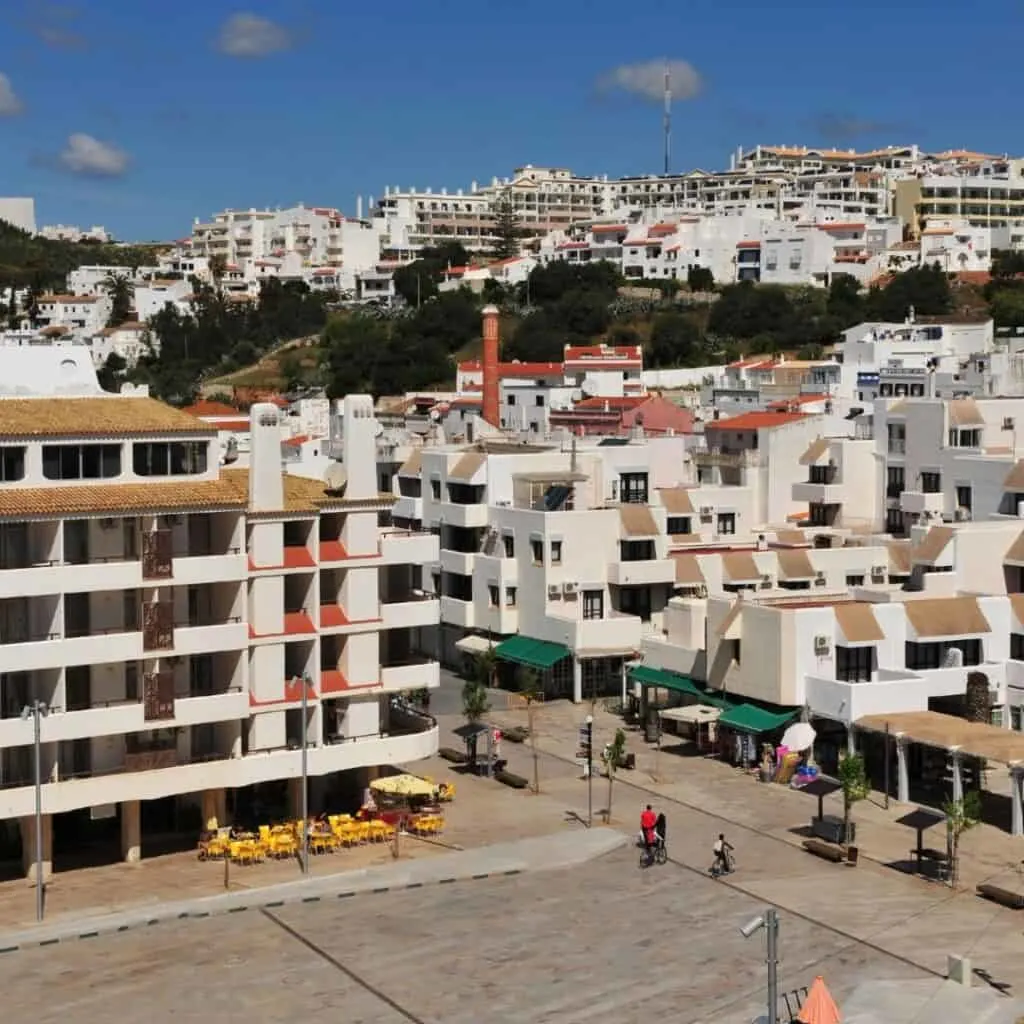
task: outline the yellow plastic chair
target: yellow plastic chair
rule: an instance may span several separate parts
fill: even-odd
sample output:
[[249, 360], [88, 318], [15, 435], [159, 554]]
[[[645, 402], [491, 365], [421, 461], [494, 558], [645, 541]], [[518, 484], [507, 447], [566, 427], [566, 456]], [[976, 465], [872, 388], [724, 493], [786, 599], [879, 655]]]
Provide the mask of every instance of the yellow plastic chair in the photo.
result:
[[297, 854], [299, 846], [298, 842], [294, 835], [287, 833], [282, 833], [272, 837], [272, 855], [277, 859], [284, 859]]

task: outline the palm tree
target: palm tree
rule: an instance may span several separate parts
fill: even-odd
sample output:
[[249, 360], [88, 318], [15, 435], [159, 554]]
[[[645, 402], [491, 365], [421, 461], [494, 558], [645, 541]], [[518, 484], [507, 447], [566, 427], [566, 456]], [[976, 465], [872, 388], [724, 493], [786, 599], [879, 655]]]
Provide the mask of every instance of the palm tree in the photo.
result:
[[980, 792], [970, 791], [958, 800], [949, 800], [943, 805], [947, 826], [947, 842], [950, 870], [950, 885], [955, 888], [959, 878], [959, 845], [962, 835], [980, 822], [982, 810]]
[[605, 765], [608, 779], [608, 803], [606, 813], [606, 823], [610, 825], [612, 818], [612, 806], [613, 784], [619, 766], [624, 758], [626, 741], [626, 734], [622, 728], [617, 728], [613, 741], [604, 752]]
[[850, 846], [851, 814], [853, 805], [869, 795], [870, 787], [867, 780], [864, 758], [858, 754], [848, 754], [839, 760], [838, 774], [843, 796], [844, 826], [844, 845]]
[[124, 274], [110, 273], [102, 280], [101, 286], [111, 301], [111, 309], [107, 323], [107, 327], [117, 327], [126, 321], [130, 315], [134, 294], [134, 288], [129, 278]]
[[210, 256], [208, 262], [209, 270], [215, 290], [219, 292], [221, 283], [227, 268], [227, 262], [225, 257], [220, 254], [215, 254]]
[[519, 693], [527, 705], [528, 727], [533, 760], [534, 778], [534, 792], [539, 794], [539, 759], [536, 741], [536, 734], [534, 720], [534, 707], [543, 697], [539, 673], [535, 670], [525, 666], [519, 668], [518, 677]]

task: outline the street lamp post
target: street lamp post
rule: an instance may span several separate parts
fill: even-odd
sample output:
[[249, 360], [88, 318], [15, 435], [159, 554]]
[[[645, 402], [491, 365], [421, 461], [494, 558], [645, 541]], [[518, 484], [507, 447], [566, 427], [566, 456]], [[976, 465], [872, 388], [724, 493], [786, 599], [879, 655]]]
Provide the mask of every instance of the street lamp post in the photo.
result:
[[777, 911], [773, 908], [767, 908], [765, 912], [750, 921], [740, 929], [742, 935], [747, 939], [763, 928], [766, 934], [766, 959], [768, 970], [768, 1005], [767, 1024], [778, 1024], [778, 981], [777, 977], [778, 957], [778, 937], [779, 925]]
[[301, 805], [302, 827], [301, 848], [302, 852], [301, 865], [303, 874], [308, 874], [309, 864], [308, 780], [308, 740], [307, 723], [308, 701], [308, 689], [312, 681], [308, 674], [304, 673], [301, 679], [301, 723], [302, 727], [301, 764]]
[[41, 719], [48, 715], [49, 707], [43, 702], [36, 700], [22, 709], [21, 716], [23, 720], [33, 719], [34, 727], [34, 774], [35, 796], [35, 855], [36, 911], [37, 921], [42, 922], [44, 914], [43, 839], [42, 825], [41, 774]]
[[587, 715], [586, 719], [587, 735], [587, 769], [588, 791], [588, 828], [592, 826], [593, 792], [593, 715]]

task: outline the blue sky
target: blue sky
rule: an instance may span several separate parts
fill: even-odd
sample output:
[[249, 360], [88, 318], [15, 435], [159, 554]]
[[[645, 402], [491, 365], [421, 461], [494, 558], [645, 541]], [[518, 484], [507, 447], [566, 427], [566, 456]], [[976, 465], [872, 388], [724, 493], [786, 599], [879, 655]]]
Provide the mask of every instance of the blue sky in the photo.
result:
[[756, 142], [867, 147], [909, 141], [928, 147], [1021, 152], [1012, 129], [1019, 121], [1019, 47], [1024, 9], [1016, 0], [990, 0], [975, 18], [967, 6], [948, 1], [792, 0], [784, 6], [750, 0], [722, 4], [653, 0], [632, 4], [609, 0], [388, 0], [378, 3], [301, 0], [253, 3], [135, 0], [4, 0], [0, 6], [0, 195], [34, 195], [39, 223], [103, 224], [125, 240], [186, 236], [192, 220], [228, 206], [331, 205], [353, 214], [356, 195], [380, 195], [385, 184], [452, 189], [505, 174], [521, 163], [563, 165], [585, 174], [657, 173], [661, 167], [660, 106], [641, 96], [644, 63], [669, 59], [690, 65], [697, 94], [674, 107], [674, 169], [723, 166], [734, 148]]

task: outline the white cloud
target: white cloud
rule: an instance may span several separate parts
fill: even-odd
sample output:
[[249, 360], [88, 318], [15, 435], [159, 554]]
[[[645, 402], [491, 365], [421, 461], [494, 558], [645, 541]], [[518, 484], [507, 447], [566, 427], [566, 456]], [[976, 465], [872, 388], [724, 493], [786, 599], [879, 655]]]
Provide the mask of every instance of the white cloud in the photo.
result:
[[58, 162], [64, 169], [79, 175], [95, 177], [118, 177], [126, 171], [129, 161], [128, 154], [117, 147], [103, 142], [85, 133], [74, 133], [68, 137], [67, 144], [58, 157]]
[[7, 75], [0, 73], [0, 117], [13, 117], [23, 112], [23, 103], [14, 91], [13, 87]]
[[294, 42], [291, 32], [284, 27], [268, 19], [249, 12], [232, 14], [222, 26], [217, 41], [217, 48], [223, 53], [229, 56], [243, 58], [258, 58], [290, 49]]
[[700, 74], [693, 65], [684, 60], [652, 60], [621, 65], [601, 76], [598, 81], [598, 88], [604, 91], [624, 92], [649, 100], [660, 102], [664, 96], [666, 68], [670, 75], [673, 100], [690, 100], [700, 93], [703, 84]]

